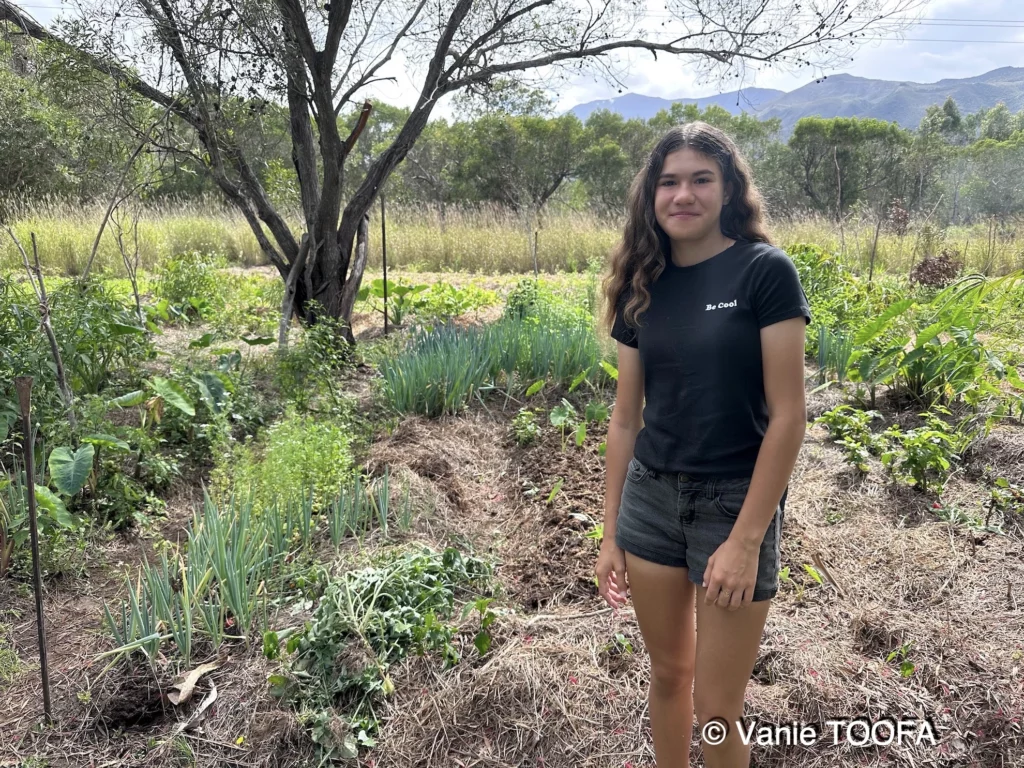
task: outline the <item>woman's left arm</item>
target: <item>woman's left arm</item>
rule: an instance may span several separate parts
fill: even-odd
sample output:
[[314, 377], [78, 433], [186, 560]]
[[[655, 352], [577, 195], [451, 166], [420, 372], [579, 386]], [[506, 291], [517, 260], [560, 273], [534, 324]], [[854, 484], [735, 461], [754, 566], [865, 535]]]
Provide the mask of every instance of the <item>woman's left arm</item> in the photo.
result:
[[807, 421], [805, 395], [804, 369], [806, 322], [802, 316], [761, 328], [760, 332], [762, 349], [764, 386], [769, 418], [768, 426], [760, 449], [747, 495], [731, 536], [757, 551], [791, 477], [805, 434]]
[[[728, 540], [716, 552], [713, 558], [729, 561], [731, 566], [719, 572], [710, 562], [705, 585], [708, 589], [706, 600], [734, 610], [740, 606], [751, 603], [760, 545], [790, 479], [806, 432], [806, 413], [804, 371], [806, 320], [801, 316], [768, 325], [760, 330], [763, 365], [763, 378], [769, 420], [746, 497]], [[744, 572], [739, 581], [750, 582], [731, 592], [729, 599], [719, 594], [720, 584], [719, 573], [729, 582], [737, 578], [734, 570]], [[739, 561], [745, 563], [747, 567], [738, 568]]]

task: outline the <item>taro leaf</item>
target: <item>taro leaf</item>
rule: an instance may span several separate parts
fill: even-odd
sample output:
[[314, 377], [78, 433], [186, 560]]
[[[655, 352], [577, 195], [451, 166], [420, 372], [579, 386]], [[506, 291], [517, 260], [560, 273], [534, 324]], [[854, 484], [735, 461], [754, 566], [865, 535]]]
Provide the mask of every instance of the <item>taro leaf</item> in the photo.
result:
[[208, 348], [211, 344], [214, 338], [214, 334], [207, 332], [202, 335], [201, 337], [190, 342], [188, 346], [189, 349], [201, 349]]
[[587, 377], [587, 371], [582, 371], [575, 377], [571, 383], [569, 388], [569, 392], [573, 392]]
[[545, 379], [540, 379], [535, 382], [527, 389], [525, 394], [528, 397], [532, 396], [538, 392], [542, 389], [545, 383]]
[[142, 390], [137, 390], [121, 396], [110, 401], [110, 405], [115, 405], [121, 407], [130, 407], [140, 405], [146, 400], [146, 393]]
[[130, 450], [130, 445], [126, 442], [114, 436], [107, 434], [93, 434], [82, 437], [82, 442], [93, 445], [100, 448], [116, 449], [125, 451]]
[[194, 406], [187, 396], [183, 388], [175, 382], [159, 377], [154, 377], [152, 384], [154, 391], [167, 403], [189, 416], [194, 417], [195, 413]]
[[74, 527], [74, 520], [67, 511], [61, 499], [48, 488], [37, 484], [35, 487], [35, 494], [38, 508], [48, 513], [49, 517], [62, 527], [69, 528]]
[[139, 334], [143, 334], [147, 331], [144, 328], [127, 324], [114, 322], [110, 325], [111, 335], [116, 336]]
[[68, 447], [57, 447], [51, 452], [48, 464], [51, 478], [60, 492], [68, 496], [74, 496], [84, 487], [93, 463], [95, 448], [91, 443], [80, 446], [73, 455]]
[[600, 364], [602, 368], [607, 374], [610, 378], [617, 381], [618, 379], [618, 369], [607, 361], [602, 360]]
[[478, 651], [481, 656], [485, 655], [491, 647], [492, 639], [491, 634], [485, 631], [481, 631], [475, 636], [474, 643]]
[[196, 384], [200, 391], [200, 395], [209, 410], [213, 413], [220, 413], [226, 400], [226, 388], [223, 380], [216, 373], [206, 372], [200, 377], [192, 377], [192, 381]]
[[586, 421], [582, 421], [577, 426], [575, 440], [577, 446], [582, 446], [586, 439], [587, 431]]
[[563, 478], [559, 477], [554, 485], [552, 490], [549, 495], [546, 502], [547, 504], [551, 504], [554, 499], [560, 491], [562, 487], [564, 482]]
[[267, 336], [240, 336], [241, 340], [251, 346], [260, 346], [272, 344], [276, 342], [275, 338]]
[[606, 404], [598, 401], [593, 401], [587, 404], [585, 411], [585, 417], [588, 422], [592, 422], [601, 423], [609, 419], [609, 410]]

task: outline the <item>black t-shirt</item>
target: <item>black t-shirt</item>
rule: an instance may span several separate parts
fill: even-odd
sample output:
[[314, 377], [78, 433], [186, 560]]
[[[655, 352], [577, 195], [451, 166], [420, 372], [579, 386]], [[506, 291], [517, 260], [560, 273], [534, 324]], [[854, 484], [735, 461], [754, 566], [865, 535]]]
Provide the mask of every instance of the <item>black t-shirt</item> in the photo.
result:
[[644, 426], [637, 438], [633, 455], [643, 464], [658, 471], [687, 473], [699, 477], [750, 477], [769, 421], [764, 389], [760, 335], [760, 328], [802, 315], [810, 323], [810, 308], [793, 262], [783, 250], [767, 244], [737, 241], [733, 246], [698, 264], [678, 268], [669, 258], [665, 271], [649, 288], [652, 297], [649, 309], [638, 317], [639, 330], [624, 323], [623, 309], [631, 291], [628, 287], [621, 295], [611, 337], [639, 350], [645, 377]]

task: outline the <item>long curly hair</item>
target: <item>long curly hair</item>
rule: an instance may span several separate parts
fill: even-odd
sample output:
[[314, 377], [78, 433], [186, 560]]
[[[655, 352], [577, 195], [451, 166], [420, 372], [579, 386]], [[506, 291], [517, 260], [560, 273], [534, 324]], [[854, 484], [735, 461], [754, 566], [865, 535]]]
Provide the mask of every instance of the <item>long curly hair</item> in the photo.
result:
[[631, 292], [622, 313], [627, 324], [638, 328], [639, 318], [650, 305], [649, 285], [660, 277], [671, 257], [671, 241], [656, 219], [654, 204], [657, 182], [668, 154], [687, 147], [715, 161], [721, 170], [726, 188], [731, 190], [729, 203], [723, 206], [720, 217], [721, 231], [726, 237], [754, 242], [771, 242], [764, 222], [762, 197], [753, 183], [750, 167], [732, 139], [721, 130], [701, 121], [695, 121], [669, 130], [652, 150], [645, 167], [638, 172], [630, 187], [627, 199], [627, 218], [622, 238], [612, 254], [610, 271], [603, 280], [603, 288], [606, 304], [603, 318], [606, 329], [611, 329], [624, 293]]

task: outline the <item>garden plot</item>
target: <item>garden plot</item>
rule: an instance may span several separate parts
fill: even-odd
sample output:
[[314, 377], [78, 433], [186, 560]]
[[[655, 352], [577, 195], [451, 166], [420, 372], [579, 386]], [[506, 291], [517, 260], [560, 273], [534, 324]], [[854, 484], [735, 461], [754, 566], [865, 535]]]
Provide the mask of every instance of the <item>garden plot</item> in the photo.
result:
[[[407, 287], [444, 285], [388, 294], [395, 334], [376, 339], [385, 306], [371, 291], [357, 304], [355, 352], [340, 344], [337, 325], [295, 328], [288, 352], [275, 351], [277, 283], [254, 274], [225, 272], [205, 260], [182, 257], [144, 288], [145, 332], [130, 331], [134, 302], [120, 284], [56, 305], [88, 319], [91, 335], [69, 342], [69, 371], [78, 399], [79, 434], [101, 448], [79, 489], [51, 476], [45, 459], [56, 447], [76, 448], [52, 380], [40, 375], [37, 404], [44, 433], [39, 477], [74, 522], [52, 521], [43, 556], [55, 724], [41, 727], [33, 608], [24, 549], [17, 549], [0, 586], [0, 765], [312, 766], [328, 763], [374, 766], [652, 766], [645, 702], [648, 663], [632, 610], [610, 611], [598, 598], [592, 571], [603, 532], [603, 443], [614, 402], [615, 354], [594, 334], [597, 288], [594, 276], [548, 281], [401, 275]], [[1010, 280], [953, 285], [970, 311], [954, 311], [940, 287], [910, 287], [889, 275], [870, 286], [819, 250], [805, 246], [792, 253], [826, 333], [811, 329], [807, 373], [809, 430], [791, 484], [783, 541], [783, 578], [750, 685], [747, 714], [772, 723], [847, 717], [929, 717], [938, 729], [937, 746], [755, 748], [758, 766], [999, 766], [1024, 761], [1024, 508], [1019, 349], [999, 328], [1024, 311], [1024, 302]], [[0, 319], [27, 323], [33, 307], [6, 293]], [[46, 359], [29, 336], [1, 361]], [[106, 352], [107, 370], [95, 372], [89, 343]], [[12, 473], [18, 448], [8, 440], [3, 465]], [[21, 526], [5, 505], [5, 535]], [[58, 332], [74, 319], [54, 313]]]

